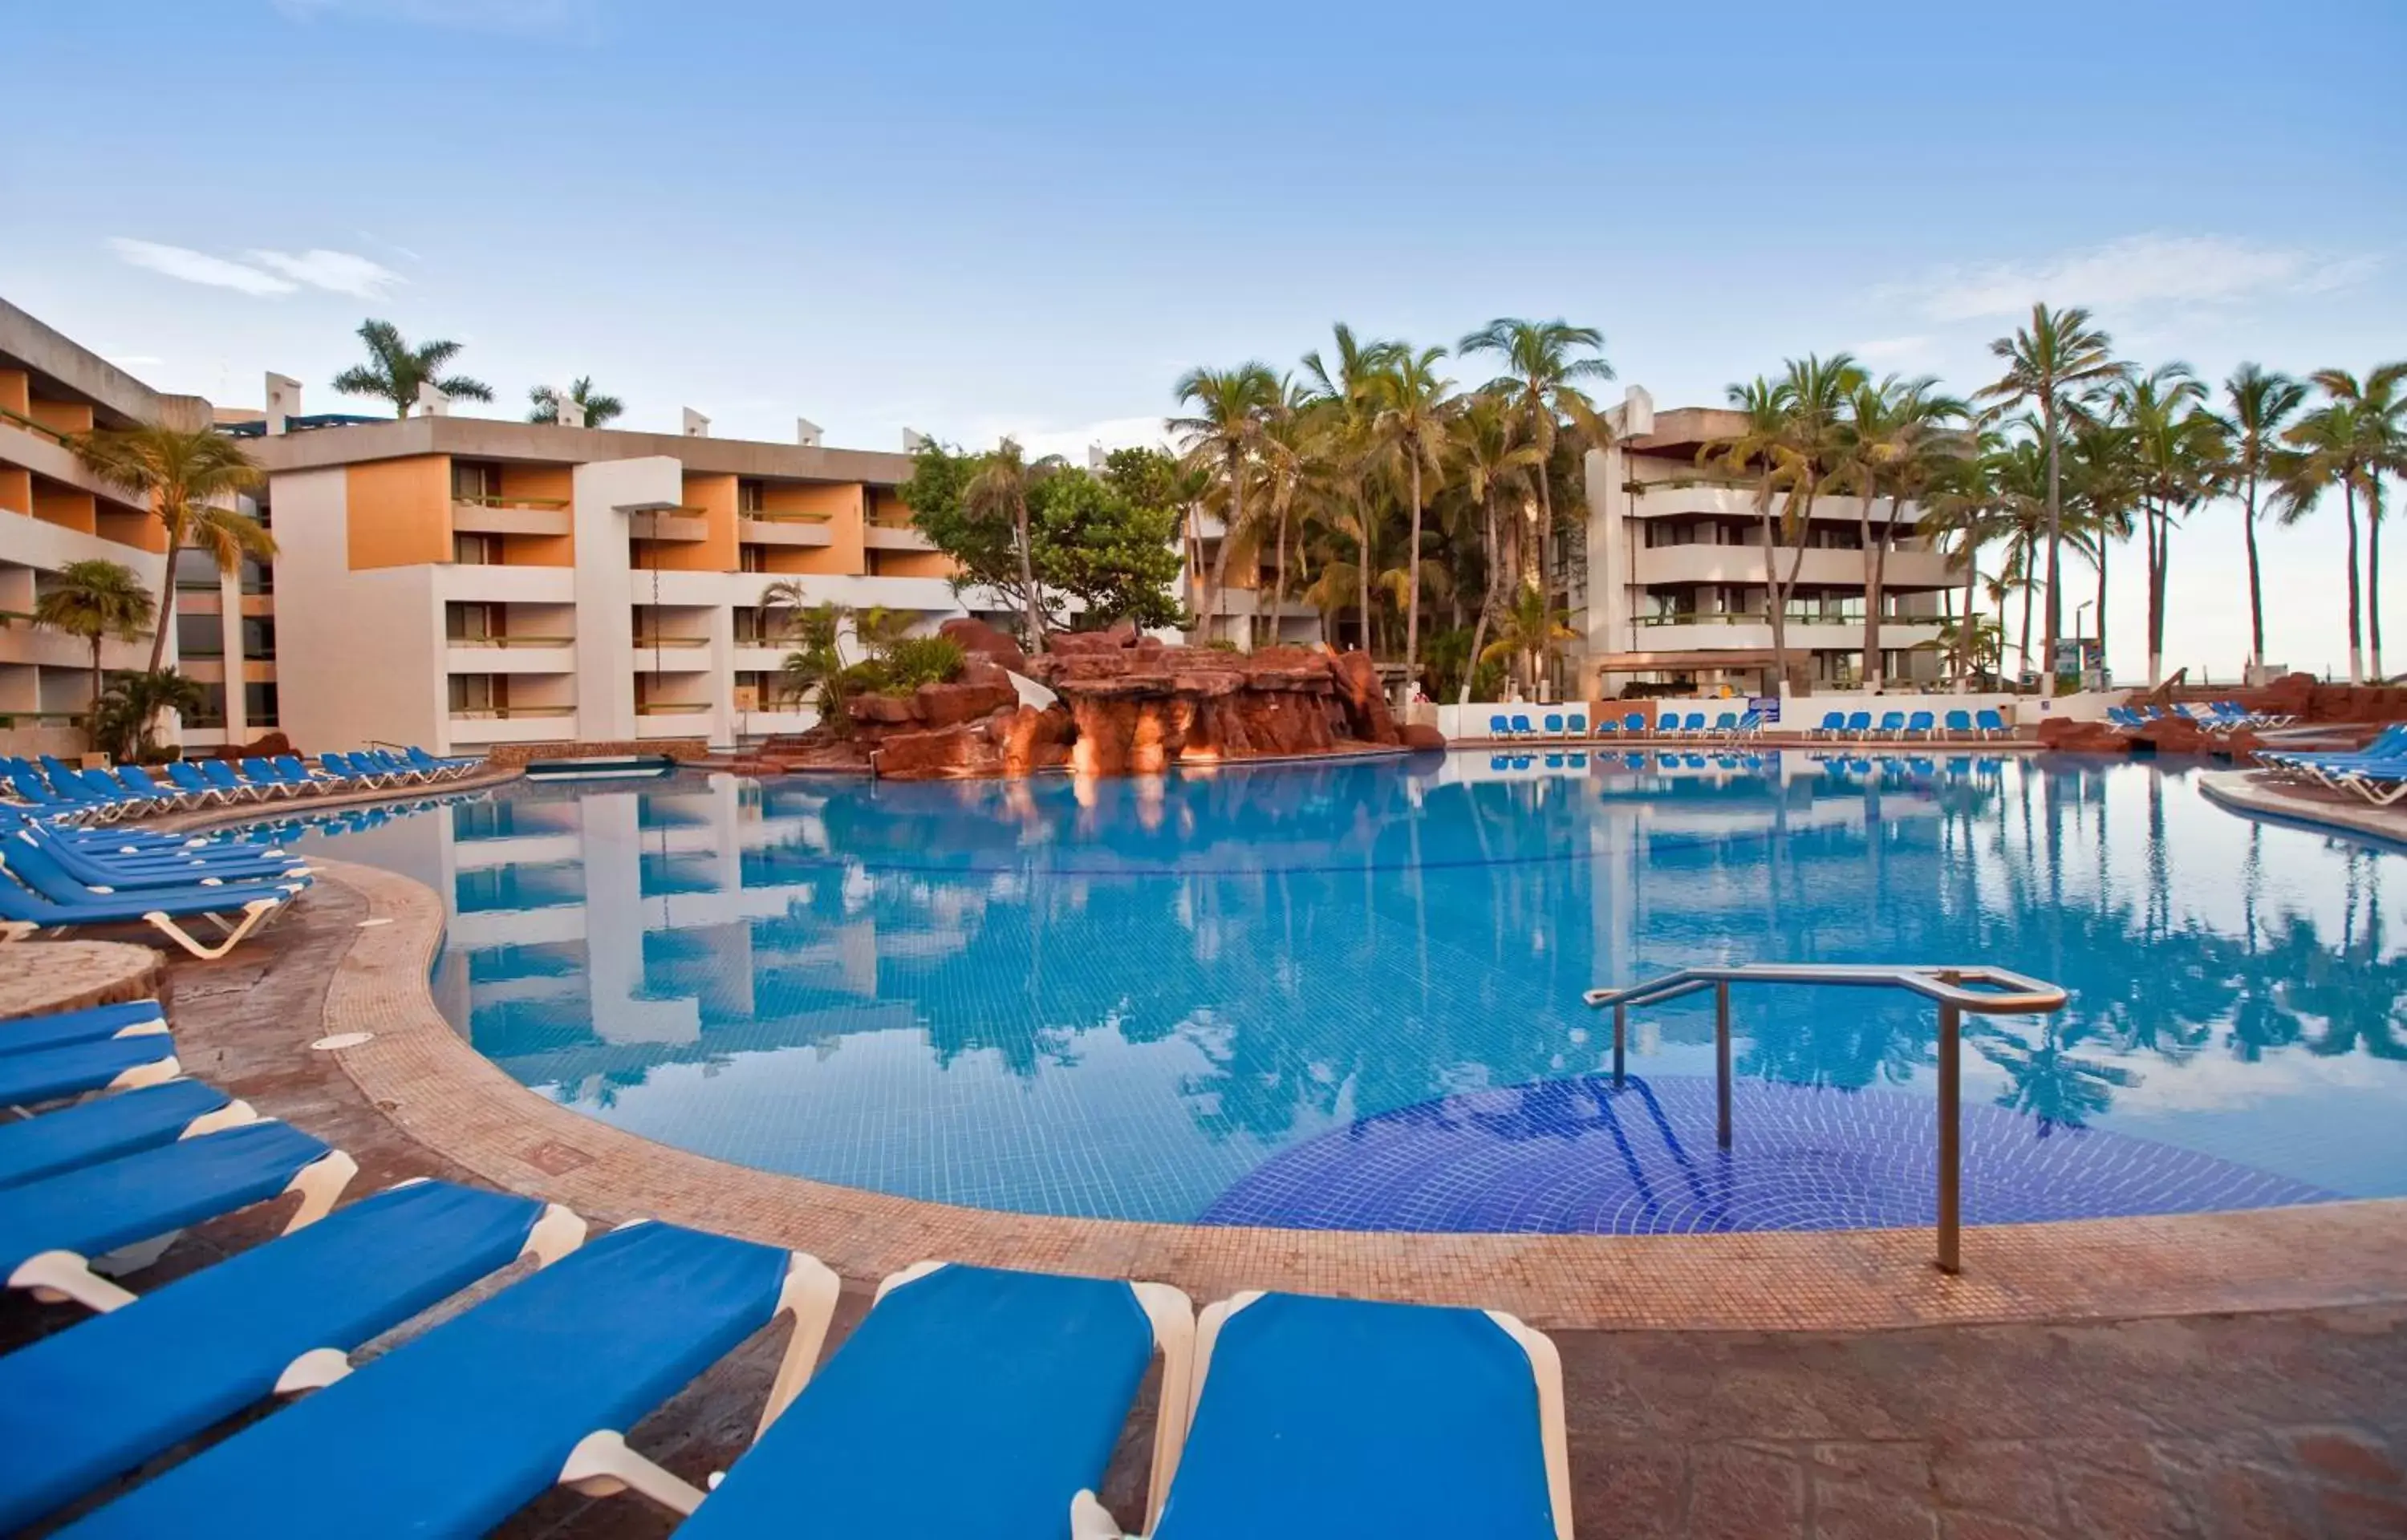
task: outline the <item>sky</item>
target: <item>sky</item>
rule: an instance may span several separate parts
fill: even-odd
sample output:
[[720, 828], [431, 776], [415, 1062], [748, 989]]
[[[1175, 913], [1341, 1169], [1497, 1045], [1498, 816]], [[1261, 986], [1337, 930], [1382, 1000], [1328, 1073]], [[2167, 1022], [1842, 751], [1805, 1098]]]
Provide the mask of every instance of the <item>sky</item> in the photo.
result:
[[[1719, 403], [1725, 386], [1815, 350], [1973, 390], [1997, 374], [1987, 346], [2038, 302], [2088, 306], [2126, 357], [2222, 377], [2243, 359], [2295, 373], [2407, 358], [2407, 120], [2394, 108], [2407, 16], [2400, 0], [2030, 0], [2002, 7], [1870, 0], [1829, 9], [1729, 0], [1716, 7], [847, 7], [705, 0], [121, 0], [11, 16], [10, 128], [0, 142], [0, 294], [162, 389], [256, 405], [267, 370], [301, 378], [306, 410], [377, 409], [331, 393], [366, 317], [465, 345], [458, 368], [495, 387], [495, 414], [522, 412], [528, 388], [588, 374], [629, 403], [623, 426], [672, 430], [691, 406], [721, 435], [788, 439], [806, 416], [837, 445], [897, 449], [905, 428], [976, 445], [1010, 431], [1041, 452], [1153, 441], [1184, 370], [1255, 358], [1287, 368], [1342, 319], [1367, 334], [1446, 345], [1495, 316], [1561, 317], [1601, 329], [1620, 382], [1645, 385], [1659, 407]], [[2172, 557], [2169, 659], [2229, 678], [2247, 651], [2239, 516], [2209, 508], [2180, 533]], [[2345, 668], [2338, 509], [2267, 536], [2269, 657], [2305, 668]], [[2117, 673], [2141, 673], [2144, 597], [2137, 552], [2124, 558], [2108, 634]]]

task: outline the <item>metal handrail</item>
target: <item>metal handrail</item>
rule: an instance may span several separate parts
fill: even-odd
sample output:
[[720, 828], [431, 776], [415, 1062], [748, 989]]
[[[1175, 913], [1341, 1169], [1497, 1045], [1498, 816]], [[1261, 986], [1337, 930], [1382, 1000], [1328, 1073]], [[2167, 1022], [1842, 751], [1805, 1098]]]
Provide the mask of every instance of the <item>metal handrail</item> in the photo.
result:
[[1588, 990], [1583, 998], [1591, 1008], [1613, 1010], [1613, 1076], [1617, 1088], [1625, 1081], [1628, 1010], [1712, 989], [1716, 998], [1716, 1141], [1725, 1151], [1732, 1146], [1730, 989], [1733, 983], [1894, 988], [1916, 994], [1939, 1005], [1937, 1267], [1949, 1274], [1960, 1272], [1961, 1076], [1961, 1022], [1963, 1014], [2030, 1014], [2054, 1012], [2066, 1005], [2068, 993], [2057, 985], [1988, 965], [1953, 967], [1926, 965], [1750, 964], [1691, 967], [1629, 987]]

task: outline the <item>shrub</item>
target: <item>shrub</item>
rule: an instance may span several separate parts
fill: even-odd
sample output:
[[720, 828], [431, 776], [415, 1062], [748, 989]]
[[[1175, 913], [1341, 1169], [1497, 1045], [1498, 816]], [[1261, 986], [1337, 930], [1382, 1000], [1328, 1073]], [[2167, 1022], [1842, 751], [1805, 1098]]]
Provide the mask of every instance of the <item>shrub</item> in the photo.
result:
[[967, 657], [961, 645], [947, 637], [898, 637], [886, 642], [879, 650], [878, 663], [884, 678], [880, 688], [890, 694], [905, 694], [925, 684], [944, 684], [960, 676]]

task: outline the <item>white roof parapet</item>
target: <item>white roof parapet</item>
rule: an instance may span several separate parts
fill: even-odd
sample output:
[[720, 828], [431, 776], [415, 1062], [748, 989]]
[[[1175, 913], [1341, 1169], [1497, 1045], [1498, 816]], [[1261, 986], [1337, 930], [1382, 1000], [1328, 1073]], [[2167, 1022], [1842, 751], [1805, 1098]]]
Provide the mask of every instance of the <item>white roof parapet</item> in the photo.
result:
[[1090, 473], [1100, 477], [1106, 469], [1108, 455], [1104, 445], [1099, 442], [1091, 442], [1088, 447], [1088, 468]]
[[903, 449], [905, 454], [913, 454], [930, 445], [933, 441], [926, 435], [905, 426], [902, 431]]
[[822, 428], [806, 417], [796, 417], [796, 442], [801, 447], [820, 447], [823, 443], [824, 431]]
[[681, 429], [682, 436], [705, 438], [709, 437], [710, 418], [688, 407], [682, 409]]
[[569, 389], [555, 387], [552, 391], [557, 419], [559, 426], [579, 428], [587, 426], [585, 407], [574, 399]]
[[264, 432], [268, 435], [280, 435], [287, 431], [286, 422], [288, 417], [300, 416], [302, 404], [302, 383], [296, 379], [269, 371], [264, 377]]
[[445, 417], [449, 415], [450, 398], [439, 389], [430, 381], [421, 381], [418, 390], [415, 404], [420, 416]]
[[1607, 422], [1617, 437], [1644, 436], [1654, 431], [1654, 405], [1651, 395], [1644, 387], [1633, 384], [1626, 387], [1623, 402], [1606, 413]]

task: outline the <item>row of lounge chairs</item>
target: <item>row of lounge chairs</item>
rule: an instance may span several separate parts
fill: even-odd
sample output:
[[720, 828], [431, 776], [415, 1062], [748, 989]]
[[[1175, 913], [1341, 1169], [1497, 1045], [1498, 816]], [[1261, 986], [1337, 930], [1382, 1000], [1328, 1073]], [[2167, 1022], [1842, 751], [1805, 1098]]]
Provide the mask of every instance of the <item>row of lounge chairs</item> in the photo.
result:
[[[0, 941], [21, 940], [45, 931], [146, 924], [197, 958], [218, 958], [279, 914], [311, 882], [310, 870], [301, 858], [258, 840], [235, 836], [186, 838], [143, 830], [90, 828], [0, 808]], [[209, 923], [218, 938], [207, 942], [186, 926], [195, 918]]]
[[36, 760], [0, 758], [0, 791], [23, 808], [89, 823], [113, 823], [128, 817], [327, 792], [378, 789], [448, 782], [471, 773], [482, 761], [470, 758], [440, 759], [414, 746], [402, 756], [383, 750], [323, 754], [314, 769], [293, 755], [244, 758], [237, 763], [216, 758], [171, 762], [160, 768], [164, 782], [142, 766], [127, 765], [106, 769], [78, 769], [48, 755]]
[[1759, 737], [1765, 724], [1761, 712], [1751, 710], [1743, 713], [1722, 712], [1708, 725], [1706, 713], [1667, 712], [1652, 722], [1645, 712], [1631, 712], [1617, 718], [1599, 718], [1592, 732], [1587, 713], [1544, 713], [1535, 727], [1527, 713], [1492, 714], [1489, 719], [1489, 737], [1496, 740], [1588, 741], [1631, 738], [1734, 741]]
[[1987, 741], [2012, 738], [2012, 728], [1996, 709], [1983, 708], [1973, 711], [1950, 710], [1940, 716], [1930, 711], [1888, 711], [1875, 723], [1870, 712], [1827, 712], [1807, 737], [1829, 741]]
[[2252, 711], [2235, 700], [2211, 702], [2203, 712], [2194, 711], [2186, 704], [2176, 703], [2166, 709], [2151, 705], [2108, 708], [2105, 714], [2110, 724], [2126, 734], [2163, 722], [2176, 720], [2186, 722], [2219, 737], [2243, 729], [2262, 730], [2286, 727], [2295, 719], [2290, 716]]
[[[342, 1151], [177, 1071], [164, 1015], [147, 1003], [0, 1024], [0, 1102], [21, 1109], [91, 1090], [99, 1096], [0, 1127], [0, 1265], [12, 1288], [85, 1306], [93, 1315], [0, 1358], [0, 1530], [14, 1532], [82, 1506], [58, 1534], [86, 1539], [181, 1533], [381, 1536], [484, 1533], [558, 1484], [598, 1495], [630, 1490], [673, 1511], [691, 1540], [795, 1534], [1121, 1535], [1094, 1494], [1149, 1370], [1159, 1364], [1147, 1530], [1161, 1540], [1232, 1535], [1465, 1535], [1571, 1540], [1560, 1363], [1548, 1338], [1497, 1312], [1247, 1293], [1194, 1313], [1169, 1286], [933, 1263], [888, 1277], [865, 1320], [815, 1373], [839, 1290], [835, 1274], [808, 1255], [645, 1220], [588, 1240], [585, 1222], [558, 1205], [441, 1180], [414, 1180], [335, 1208], [357, 1167]], [[751, 1446], [705, 1492], [630, 1448], [624, 1431], [779, 1316], [793, 1325]], [[288, 1194], [301, 1200], [281, 1236], [136, 1297], [90, 1264], [106, 1252]], [[507, 1284], [382, 1355], [354, 1365], [363, 1346], [506, 1269]], [[198, 1453], [175, 1457], [195, 1435], [270, 1403], [278, 1406]], [[29, 1063], [63, 1053], [84, 1061], [76, 1072]]]
[[2407, 723], [2388, 725], [2364, 750], [2340, 753], [2258, 750], [2257, 759], [2283, 778], [2310, 781], [2331, 790], [2352, 792], [2377, 807], [2388, 807], [2407, 798]]

